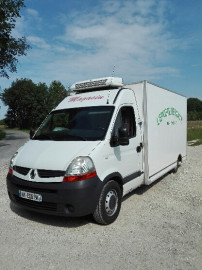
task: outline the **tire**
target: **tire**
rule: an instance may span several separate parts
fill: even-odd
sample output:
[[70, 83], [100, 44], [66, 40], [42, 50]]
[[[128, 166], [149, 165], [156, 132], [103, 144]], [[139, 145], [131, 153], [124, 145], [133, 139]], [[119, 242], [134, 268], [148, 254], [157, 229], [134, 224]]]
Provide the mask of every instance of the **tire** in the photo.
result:
[[119, 214], [121, 206], [121, 202], [122, 194], [121, 189], [118, 183], [113, 180], [111, 180], [105, 184], [100, 195], [100, 197], [96, 208], [93, 214], [94, 219], [97, 223], [101, 224], [106, 225], [110, 224], [115, 221]]
[[180, 166], [180, 164], [179, 160], [178, 160], [176, 165], [174, 169], [172, 171], [173, 174], [177, 173], [178, 170]]

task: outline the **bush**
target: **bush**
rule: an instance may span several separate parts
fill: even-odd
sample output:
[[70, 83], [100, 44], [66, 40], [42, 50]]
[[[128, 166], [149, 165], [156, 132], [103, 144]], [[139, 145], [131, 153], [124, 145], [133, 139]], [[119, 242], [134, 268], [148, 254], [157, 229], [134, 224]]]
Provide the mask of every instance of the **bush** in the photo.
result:
[[0, 140], [1, 140], [5, 137], [6, 133], [4, 131], [0, 130]]
[[194, 98], [189, 98], [187, 101], [187, 120], [190, 121], [202, 120], [202, 101], [200, 99]]

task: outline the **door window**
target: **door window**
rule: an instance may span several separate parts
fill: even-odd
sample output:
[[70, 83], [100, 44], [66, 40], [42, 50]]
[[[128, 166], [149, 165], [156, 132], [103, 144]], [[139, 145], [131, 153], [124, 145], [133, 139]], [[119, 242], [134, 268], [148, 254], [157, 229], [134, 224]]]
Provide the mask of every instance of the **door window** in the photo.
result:
[[118, 138], [118, 129], [121, 127], [126, 127], [128, 131], [129, 135], [129, 138], [132, 138], [136, 136], [136, 127], [135, 116], [133, 107], [125, 106], [126, 107], [122, 107], [119, 112], [116, 119], [113, 132], [113, 136], [117, 136]]

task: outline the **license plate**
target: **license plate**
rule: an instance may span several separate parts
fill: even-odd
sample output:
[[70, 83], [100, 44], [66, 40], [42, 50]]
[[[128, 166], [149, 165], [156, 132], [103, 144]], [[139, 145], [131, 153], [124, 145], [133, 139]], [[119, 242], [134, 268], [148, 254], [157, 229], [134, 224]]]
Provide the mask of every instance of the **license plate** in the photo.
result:
[[40, 202], [42, 202], [42, 196], [39, 194], [29, 192], [25, 191], [19, 190], [19, 197], [29, 200]]

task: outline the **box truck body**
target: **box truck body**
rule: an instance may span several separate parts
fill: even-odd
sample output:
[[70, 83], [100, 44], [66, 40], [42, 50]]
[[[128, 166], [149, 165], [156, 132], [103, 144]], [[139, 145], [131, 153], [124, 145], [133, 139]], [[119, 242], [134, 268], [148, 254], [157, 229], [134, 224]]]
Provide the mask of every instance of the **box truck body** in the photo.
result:
[[145, 184], [149, 184], [170, 170], [170, 167], [176, 166], [176, 161], [186, 159], [187, 124], [187, 98], [171, 91], [155, 85], [146, 81], [135, 84], [127, 85], [135, 92], [138, 101], [140, 117], [143, 121], [144, 145], [144, 162]]
[[96, 221], [102, 224], [109, 224], [117, 218], [120, 210], [122, 197], [136, 188], [144, 184], [148, 185], [171, 170], [176, 170], [181, 162], [186, 159], [186, 127], [187, 123], [186, 108], [186, 98], [173, 92], [160, 87], [146, 81], [126, 85], [122, 84], [122, 79], [109, 77], [76, 83], [72, 87], [71, 95], [66, 98], [50, 113], [36, 133], [28, 142], [17, 151], [11, 160], [7, 181], [8, 194], [11, 200], [18, 205], [37, 212], [68, 216], [78, 216], [93, 214]]

